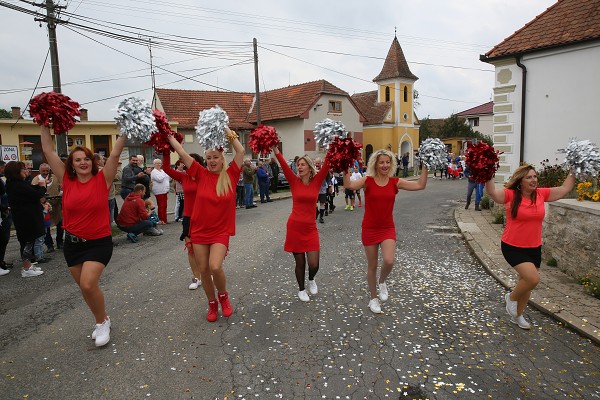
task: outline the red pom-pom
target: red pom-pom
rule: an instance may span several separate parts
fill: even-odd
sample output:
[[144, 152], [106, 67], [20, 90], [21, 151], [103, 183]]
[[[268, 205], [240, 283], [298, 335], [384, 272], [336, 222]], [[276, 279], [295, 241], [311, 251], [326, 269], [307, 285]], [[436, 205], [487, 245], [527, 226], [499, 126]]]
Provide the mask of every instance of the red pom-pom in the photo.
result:
[[498, 156], [501, 152], [495, 151], [493, 147], [484, 142], [480, 142], [470, 147], [466, 156], [466, 163], [471, 174], [470, 178], [478, 183], [485, 183], [494, 177], [495, 173], [499, 167], [499, 160]]
[[274, 127], [261, 124], [251, 131], [250, 136], [249, 145], [253, 152], [265, 156], [269, 154], [272, 150], [272, 148], [278, 145], [280, 141], [278, 136]]
[[350, 138], [343, 138], [335, 137], [329, 146], [327, 153], [327, 158], [331, 168], [335, 172], [339, 173], [347, 171], [350, 167], [354, 165], [354, 161], [357, 160], [361, 163], [361, 154], [360, 150], [363, 145]]
[[77, 121], [76, 116], [80, 116], [79, 104], [68, 97], [62, 94], [54, 92], [42, 93], [36, 96], [30, 101], [29, 108], [30, 114], [38, 125], [49, 127], [51, 123], [55, 134], [59, 135], [72, 129]]
[[157, 153], [162, 154], [166, 151], [174, 152], [174, 150], [169, 141], [167, 136], [172, 135], [180, 144], [183, 140], [183, 135], [177, 132], [171, 130], [166, 115], [161, 111], [154, 108], [153, 113], [158, 131], [150, 135], [150, 140], [144, 143], [153, 147]]

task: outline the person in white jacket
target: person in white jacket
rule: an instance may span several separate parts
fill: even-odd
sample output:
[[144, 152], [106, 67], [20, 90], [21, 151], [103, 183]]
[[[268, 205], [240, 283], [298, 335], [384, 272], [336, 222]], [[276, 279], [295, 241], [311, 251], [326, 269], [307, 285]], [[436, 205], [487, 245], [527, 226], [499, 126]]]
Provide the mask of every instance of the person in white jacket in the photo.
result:
[[170, 188], [170, 177], [166, 174], [162, 168], [162, 161], [159, 159], [155, 159], [153, 163], [154, 167], [151, 173], [152, 189], [152, 193], [155, 195], [158, 209], [158, 216], [160, 220], [159, 224], [167, 224], [167, 207], [168, 195]]

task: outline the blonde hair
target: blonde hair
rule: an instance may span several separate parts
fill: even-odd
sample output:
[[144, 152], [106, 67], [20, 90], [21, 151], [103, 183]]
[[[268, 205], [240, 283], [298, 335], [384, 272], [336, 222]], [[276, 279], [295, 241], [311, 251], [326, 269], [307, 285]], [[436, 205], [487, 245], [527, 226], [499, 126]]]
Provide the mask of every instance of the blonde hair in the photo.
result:
[[225, 158], [222, 151], [212, 149], [206, 151], [205, 154], [211, 151], [216, 151], [219, 155], [223, 161], [222, 168], [219, 175], [216, 186], [216, 193], [218, 197], [224, 196], [228, 194], [228, 193], [232, 191], [232, 186], [230, 178], [227, 172], [226, 163]]
[[313, 161], [309, 156], [305, 154], [304, 156], [300, 157], [295, 161], [297, 165], [300, 160], [304, 160], [307, 164], [310, 169], [309, 180], [309, 181], [313, 179], [316, 174], [316, 169]]
[[370, 157], [367, 164], [367, 170], [366, 175], [373, 177], [377, 175], [376, 166], [381, 156], [385, 156], [389, 157], [391, 164], [388, 174], [389, 177], [394, 177], [397, 167], [397, 159], [391, 151], [383, 149], [380, 149], [373, 153]]

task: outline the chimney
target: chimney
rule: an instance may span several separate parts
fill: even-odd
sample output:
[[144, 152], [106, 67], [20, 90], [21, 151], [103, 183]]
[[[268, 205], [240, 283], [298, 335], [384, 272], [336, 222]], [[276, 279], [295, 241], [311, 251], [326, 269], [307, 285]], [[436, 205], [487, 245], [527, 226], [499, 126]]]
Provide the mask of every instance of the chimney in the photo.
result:
[[12, 114], [12, 118], [15, 119], [19, 119], [21, 115], [21, 111], [20, 107], [14, 106], [12, 107], [11, 108]]
[[79, 109], [80, 113], [80, 121], [88, 121], [88, 110], [84, 108], [80, 108], [82, 109]]

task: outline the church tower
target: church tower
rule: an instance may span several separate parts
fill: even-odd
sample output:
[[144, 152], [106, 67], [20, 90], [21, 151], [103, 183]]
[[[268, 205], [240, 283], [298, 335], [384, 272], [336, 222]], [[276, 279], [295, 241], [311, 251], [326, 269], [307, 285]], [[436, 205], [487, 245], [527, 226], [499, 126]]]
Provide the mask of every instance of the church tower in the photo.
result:
[[410, 70], [403, 52], [396, 36], [395, 35], [381, 71], [373, 80], [377, 85], [377, 90], [369, 92], [355, 94], [351, 97], [366, 119], [363, 125], [363, 139], [364, 159], [367, 160], [373, 152], [379, 149], [389, 149], [400, 158], [404, 153], [409, 153], [410, 161], [409, 165], [412, 166], [415, 152], [419, 145], [419, 122], [414, 113], [414, 83], [419, 79]]

